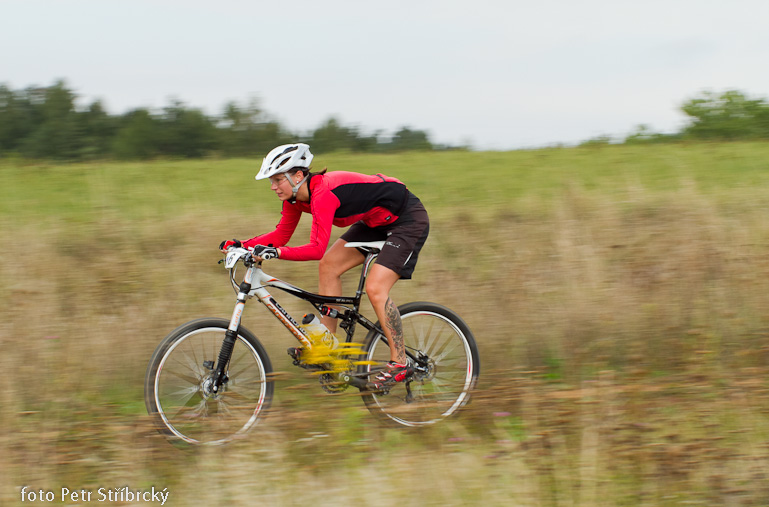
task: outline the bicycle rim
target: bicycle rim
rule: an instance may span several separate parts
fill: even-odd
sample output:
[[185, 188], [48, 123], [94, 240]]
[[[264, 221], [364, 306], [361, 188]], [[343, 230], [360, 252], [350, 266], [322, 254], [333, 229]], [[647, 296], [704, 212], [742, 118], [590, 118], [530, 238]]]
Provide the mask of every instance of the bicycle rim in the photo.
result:
[[[413, 427], [433, 424], [452, 415], [467, 403], [478, 373], [478, 363], [474, 340], [461, 319], [455, 318], [427, 309], [415, 309], [401, 313], [405, 346], [417, 356], [421, 353], [428, 358], [428, 372], [415, 375], [410, 385], [413, 399], [407, 402], [406, 384], [398, 383], [385, 395], [372, 393], [363, 397], [371, 411], [379, 412], [396, 424]], [[389, 346], [384, 340], [376, 339], [371, 342], [367, 359], [381, 363], [389, 359]]]
[[205, 327], [186, 333], [172, 343], [162, 356], [158, 365], [153, 387], [153, 393], [158, 415], [172, 435], [190, 444], [221, 444], [243, 435], [255, 425], [259, 416], [269, 401], [269, 392], [265, 365], [253, 344], [238, 334], [227, 372], [229, 380], [218, 395], [210, 391], [211, 370], [204, 366], [204, 361], [216, 361], [226, 329], [218, 327]]

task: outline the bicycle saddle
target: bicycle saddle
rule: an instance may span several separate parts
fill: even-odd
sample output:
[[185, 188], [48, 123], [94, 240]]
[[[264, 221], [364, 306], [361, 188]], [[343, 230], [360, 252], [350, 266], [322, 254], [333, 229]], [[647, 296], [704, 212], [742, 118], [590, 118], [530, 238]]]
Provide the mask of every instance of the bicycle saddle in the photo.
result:
[[375, 253], [380, 252], [386, 242], [383, 239], [382, 241], [360, 242], [349, 242], [345, 244], [345, 247], [356, 248], [369, 252]]

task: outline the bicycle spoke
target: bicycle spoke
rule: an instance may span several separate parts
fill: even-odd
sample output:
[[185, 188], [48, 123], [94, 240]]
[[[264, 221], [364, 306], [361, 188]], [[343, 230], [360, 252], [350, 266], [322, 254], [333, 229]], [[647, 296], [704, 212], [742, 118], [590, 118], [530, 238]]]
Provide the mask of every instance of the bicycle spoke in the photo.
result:
[[428, 343], [430, 342], [429, 337], [432, 332], [433, 327], [435, 326], [435, 322], [431, 322], [429, 328], [426, 333], [415, 333], [417, 340], [417, 347], [419, 350], [426, 351], [428, 348]]
[[197, 385], [200, 381], [200, 377], [198, 378], [194, 378], [172, 370], [168, 370], [168, 373], [182, 380], [183, 380], [189, 384], [193, 384]]
[[[169, 418], [169, 420], [174, 420], [183, 417], [187, 419], [191, 419], [193, 417], [199, 417], [206, 408], [206, 400], [200, 400], [200, 401], [192, 405], [185, 404], [178, 407], [176, 411]], [[186, 415], [187, 412], [191, 412], [191, 415]]]
[[[190, 357], [190, 353], [186, 352], [183, 352], [184, 355], [180, 358], [185, 361], [178, 360], [178, 358], [176, 362], [182, 366], [187, 368], [192, 372], [201, 377], [201, 370], [203, 366], [203, 363], [199, 363], [194, 359], [196, 358]], [[192, 352], [194, 357], [194, 349], [189, 352]]]
[[453, 346], [450, 335], [443, 340], [439, 340], [439, 337], [435, 337], [437, 338], [431, 342], [431, 346], [428, 350], [427, 355], [437, 361], [446, 354], [454, 350], [457, 347], [462, 345], [457, 342], [453, 342]]
[[198, 362], [197, 356], [195, 353], [195, 349], [191, 347], [190, 352], [192, 356], [190, 359], [189, 355], [186, 356], [191, 365], [191, 369], [196, 372], [200, 373], [200, 369], [202, 366], [202, 362]]
[[255, 379], [242, 380], [244, 379], [236, 380], [231, 380], [229, 384], [229, 392], [234, 393], [238, 393], [243, 390], [250, 391], [259, 392], [262, 388], [265, 382], [265, 381], [259, 378], [253, 378]]
[[227, 403], [222, 398], [218, 400], [217, 407], [217, 415], [221, 418], [232, 415], [232, 411], [229, 408]]
[[189, 386], [191, 387], [182, 388], [177, 391], [171, 392], [166, 392], [162, 393], [164, 398], [169, 398], [176, 399], [183, 405], [195, 394], [200, 390], [197, 386]]
[[[234, 370], [233, 367], [233, 363], [231, 361], [228, 374], [231, 378], [235, 378], [238, 377], [249, 369], [253, 367], [253, 365], [247, 364], [248, 363], [243, 364], [240, 370]], [[237, 363], [234, 366], [239, 366]]]

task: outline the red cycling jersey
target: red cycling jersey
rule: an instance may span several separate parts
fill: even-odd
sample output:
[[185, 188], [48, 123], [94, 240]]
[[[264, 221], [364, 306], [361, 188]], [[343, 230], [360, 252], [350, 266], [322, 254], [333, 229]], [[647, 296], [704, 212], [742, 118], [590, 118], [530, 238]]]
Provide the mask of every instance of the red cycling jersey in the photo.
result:
[[[383, 226], [395, 222], [406, 205], [409, 193], [405, 185], [397, 179], [379, 174], [367, 175], [351, 172], [336, 171], [328, 173], [312, 175], [308, 181], [310, 198], [309, 202], [296, 201], [294, 205], [284, 200], [280, 220], [274, 231], [255, 237], [243, 243], [247, 248], [258, 244], [280, 247], [280, 259], [300, 261], [318, 260], [323, 257], [329, 242], [332, 225], [346, 227], [360, 221], [371, 227]], [[295, 247], [285, 247], [295, 231], [302, 213], [311, 213], [313, 220], [309, 244]]]

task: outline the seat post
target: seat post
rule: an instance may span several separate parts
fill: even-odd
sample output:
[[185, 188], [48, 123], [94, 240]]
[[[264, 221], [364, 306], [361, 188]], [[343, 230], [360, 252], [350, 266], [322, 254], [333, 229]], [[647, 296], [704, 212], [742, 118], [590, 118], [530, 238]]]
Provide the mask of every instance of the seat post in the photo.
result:
[[356, 293], [356, 297], [359, 302], [364, 292], [365, 284], [371, 265], [373, 261], [378, 255], [378, 251], [373, 251], [369, 250], [364, 261], [363, 266], [360, 277], [358, 289]]

